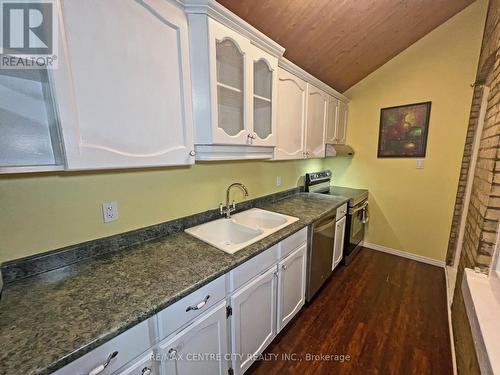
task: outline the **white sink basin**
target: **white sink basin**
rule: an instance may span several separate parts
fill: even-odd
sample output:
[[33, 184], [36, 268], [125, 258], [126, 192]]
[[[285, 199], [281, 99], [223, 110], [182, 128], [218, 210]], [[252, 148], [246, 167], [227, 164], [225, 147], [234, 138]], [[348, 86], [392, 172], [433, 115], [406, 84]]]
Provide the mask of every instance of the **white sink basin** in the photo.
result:
[[234, 221], [240, 224], [245, 225], [251, 227], [258, 228], [271, 229], [279, 227], [287, 223], [290, 217], [276, 213], [260, 209], [252, 209], [239, 213], [233, 216]]
[[298, 218], [272, 212], [255, 208], [234, 215], [229, 219], [223, 218], [202, 224], [185, 230], [185, 232], [197, 238], [230, 254], [232, 254], [257, 241], [299, 220]]

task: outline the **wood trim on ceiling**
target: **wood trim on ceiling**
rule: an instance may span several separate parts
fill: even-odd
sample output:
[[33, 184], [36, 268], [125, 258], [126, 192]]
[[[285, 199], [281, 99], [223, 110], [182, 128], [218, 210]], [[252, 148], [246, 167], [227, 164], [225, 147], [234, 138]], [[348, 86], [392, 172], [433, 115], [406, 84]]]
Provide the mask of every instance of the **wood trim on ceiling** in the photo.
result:
[[379, 0], [336, 1], [326, 0], [254, 0], [250, 1], [232, 0], [217, 0], [223, 5], [260, 31], [267, 35], [285, 48], [285, 57], [319, 79], [342, 93], [371, 73], [438, 26], [472, 3], [474, 0], [423, 0], [419, 1]]

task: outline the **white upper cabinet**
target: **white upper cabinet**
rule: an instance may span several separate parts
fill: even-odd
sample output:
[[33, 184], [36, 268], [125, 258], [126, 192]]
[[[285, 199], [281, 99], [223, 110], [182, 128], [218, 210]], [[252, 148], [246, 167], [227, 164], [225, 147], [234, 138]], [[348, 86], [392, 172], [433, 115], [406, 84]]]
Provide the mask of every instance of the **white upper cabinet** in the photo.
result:
[[308, 86], [308, 104], [306, 128], [306, 157], [311, 158], [320, 158], [325, 157], [325, 136], [324, 138], [327, 116], [328, 100], [329, 96], [322, 90], [310, 84]]
[[326, 131], [325, 136], [325, 143], [330, 144], [346, 144], [347, 117], [348, 105], [344, 102], [334, 97], [330, 96], [328, 104], [328, 114]]
[[276, 143], [276, 120], [277, 110], [276, 105], [278, 96], [277, 91], [278, 62], [276, 58], [254, 46], [253, 49], [253, 93], [252, 97], [253, 105], [253, 117], [251, 123], [253, 123], [253, 133], [251, 139], [251, 145], [268, 146], [274, 146]]
[[335, 144], [336, 142], [338, 119], [339, 104], [339, 100], [335, 97], [329, 96], [328, 101], [328, 107], [327, 124], [325, 134], [325, 143], [330, 144]]
[[191, 88], [187, 18], [183, 10], [172, 2], [161, 0], [134, 1], [130, 0], [93, 0], [79, 1], [61, 0], [60, 5], [60, 49], [59, 69], [54, 70], [54, 78], [68, 170], [88, 169], [142, 167], [190, 164], [194, 162], [192, 123]]
[[300, 159], [305, 157], [305, 131], [307, 100], [307, 83], [298, 77], [279, 67], [278, 80], [277, 143], [275, 150], [275, 159], [279, 160], [290, 159]]
[[214, 1], [184, 0], [190, 28], [190, 49], [192, 69], [195, 139], [196, 159], [201, 160], [254, 159], [272, 159], [276, 138], [277, 86], [278, 57], [282, 55], [284, 49], [248, 24]]
[[325, 144], [345, 143], [347, 106], [349, 99], [336, 91], [299, 67], [284, 58], [279, 59], [278, 94], [277, 135], [277, 142], [274, 160], [309, 158], [325, 158]]
[[248, 99], [247, 94], [250, 83], [249, 53], [251, 48], [249, 41], [226, 27], [214, 21], [209, 21], [211, 41], [210, 50], [212, 56], [210, 68], [212, 77], [214, 77], [212, 91], [214, 107], [212, 113], [212, 125], [210, 129], [203, 129], [200, 125], [197, 130], [201, 137], [206, 139], [201, 143], [230, 144], [246, 144], [251, 133], [249, 117]]
[[335, 136], [337, 144], [345, 144], [346, 142], [347, 129], [348, 111], [348, 104], [342, 101], [339, 101], [338, 114], [338, 119], [336, 129], [336, 136]]

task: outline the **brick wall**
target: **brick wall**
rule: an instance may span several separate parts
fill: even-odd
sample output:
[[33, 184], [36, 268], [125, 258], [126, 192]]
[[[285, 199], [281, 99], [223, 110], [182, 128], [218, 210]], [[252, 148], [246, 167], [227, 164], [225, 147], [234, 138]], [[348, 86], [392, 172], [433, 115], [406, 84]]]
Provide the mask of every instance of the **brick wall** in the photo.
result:
[[[467, 216], [463, 247], [467, 252], [468, 265], [487, 267], [491, 262], [491, 258], [495, 243], [497, 222], [500, 217], [500, 156], [498, 149], [499, 137], [498, 110], [499, 104], [498, 81], [500, 33], [500, 0], [491, 0], [483, 40], [476, 81], [481, 84], [485, 84], [490, 87], [486, 118], [481, 136], [478, 159], [476, 164], [471, 199]], [[457, 239], [463, 208], [466, 185], [469, 171], [474, 135], [477, 128], [480, 105], [484, 92], [481, 86], [476, 86], [474, 92], [459, 181], [447, 255], [447, 264], [452, 266], [457, 245]]]
[[457, 278], [452, 306], [452, 319], [458, 374], [480, 374], [471, 332], [466, 313], [461, 288], [464, 268], [482, 267], [487, 268], [491, 266], [493, 253], [495, 246], [497, 226], [500, 219], [500, 30], [500, 0], [490, 0], [477, 75], [476, 82], [488, 86], [490, 90], [487, 100], [487, 109], [479, 146], [478, 160], [474, 166], [470, 166], [473, 140], [478, 124], [479, 107], [485, 93], [482, 87], [475, 87], [470, 118], [458, 188], [447, 256], [447, 263], [451, 266], [456, 249], [458, 232], [463, 208], [466, 185], [469, 168], [474, 168], [474, 175], [469, 206], [467, 213], [462, 250], [459, 260]]
[[483, 90], [481, 86], [476, 86], [474, 89], [474, 93], [471, 108], [469, 121], [465, 143], [459, 180], [451, 228], [446, 261], [448, 265], [453, 265], [454, 255], [457, 248], [458, 232], [460, 227], [460, 223], [464, 205], [464, 200], [465, 192], [469, 171], [472, 153], [472, 147], [478, 123], [479, 111], [480, 105], [482, 98]]

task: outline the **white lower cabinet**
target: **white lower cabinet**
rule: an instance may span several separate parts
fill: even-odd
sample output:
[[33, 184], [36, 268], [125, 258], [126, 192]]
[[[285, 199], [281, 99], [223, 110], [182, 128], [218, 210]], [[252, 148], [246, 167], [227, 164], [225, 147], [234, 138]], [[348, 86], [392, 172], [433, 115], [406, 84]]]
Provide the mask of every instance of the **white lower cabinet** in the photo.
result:
[[96, 374], [105, 375], [189, 375], [193, 374], [224, 375], [231, 369], [235, 375], [243, 374], [273, 340], [277, 334], [300, 310], [304, 304], [305, 294], [307, 246], [307, 229], [304, 228], [227, 273], [198, 289], [146, 320], [138, 324], [57, 371], [55, 375]]
[[226, 303], [224, 300], [204, 315], [196, 319], [193, 323], [160, 344], [160, 350], [161, 366], [163, 369], [163, 374], [174, 375], [209, 374], [228, 374], [228, 364], [227, 359], [228, 355], [227, 334]]
[[[157, 336], [151, 332], [155, 330], [154, 318], [149, 318], [124, 332], [74, 361], [53, 373], [55, 375], [63, 375], [98, 374], [102, 375], [121, 374], [136, 374], [136, 372], [123, 372], [117, 371], [123, 368], [129, 368], [128, 363], [138, 357], [142, 359], [147, 355], [141, 355], [150, 349]], [[150, 375], [157, 375], [153, 373]]]
[[235, 374], [243, 374], [273, 340], [281, 329], [299, 312], [305, 302], [305, 295], [307, 248], [307, 229], [302, 229], [249, 261], [252, 265], [251, 270], [244, 264], [229, 273], [229, 280], [241, 280], [243, 276], [247, 276], [244, 283], [230, 295], [228, 303], [231, 309], [230, 329], [231, 337], [232, 368]]
[[243, 374], [254, 361], [254, 356], [259, 356], [276, 335], [276, 300], [277, 270], [275, 265], [263, 274], [259, 276], [235, 293], [230, 298], [230, 305], [232, 309], [231, 323], [232, 363], [234, 374]]
[[154, 361], [154, 352], [150, 351], [136, 361], [130, 364], [120, 371], [117, 372], [116, 375], [160, 375], [160, 370], [157, 362]]
[[286, 325], [301, 309], [305, 302], [306, 263], [307, 249], [307, 245], [305, 244], [281, 261], [278, 266], [279, 270], [278, 279], [278, 313], [277, 332], [280, 332]]

